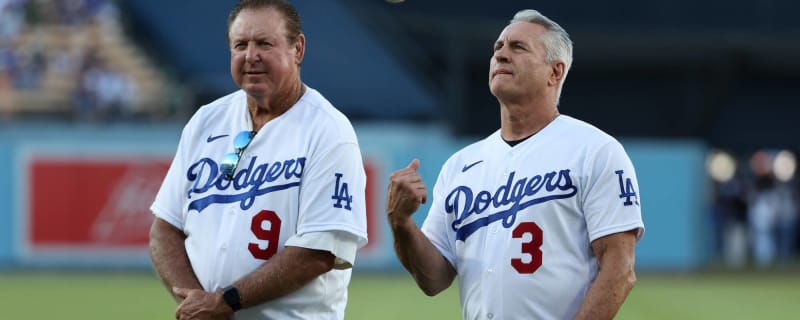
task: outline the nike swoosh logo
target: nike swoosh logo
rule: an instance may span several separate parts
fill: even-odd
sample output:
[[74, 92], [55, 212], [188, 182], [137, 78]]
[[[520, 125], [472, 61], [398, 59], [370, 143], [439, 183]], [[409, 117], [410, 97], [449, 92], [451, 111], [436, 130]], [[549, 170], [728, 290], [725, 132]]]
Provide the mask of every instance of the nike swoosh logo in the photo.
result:
[[227, 134], [222, 134], [224, 135], [212, 136], [210, 135], [207, 139], [207, 143], [209, 143], [213, 141], [221, 138], [226, 137], [229, 135]]
[[468, 165], [465, 165], [462, 170], [462, 172], [465, 172], [474, 166], [484, 161], [482, 160], [480, 160], [478, 161]]

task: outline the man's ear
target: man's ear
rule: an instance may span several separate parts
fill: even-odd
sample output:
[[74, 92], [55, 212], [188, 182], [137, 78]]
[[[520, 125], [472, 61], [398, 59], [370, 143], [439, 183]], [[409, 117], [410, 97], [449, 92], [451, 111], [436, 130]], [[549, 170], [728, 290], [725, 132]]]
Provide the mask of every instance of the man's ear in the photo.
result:
[[296, 51], [295, 57], [295, 61], [297, 65], [301, 65], [304, 57], [305, 46], [305, 42], [306, 40], [304, 34], [300, 33], [297, 37], [297, 38], [294, 44]]
[[551, 66], [551, 73], [548, 82], [549, 85], [556, 86], [563, 80], [566, 72], [566, 63], [562, 61], [555, 61]]

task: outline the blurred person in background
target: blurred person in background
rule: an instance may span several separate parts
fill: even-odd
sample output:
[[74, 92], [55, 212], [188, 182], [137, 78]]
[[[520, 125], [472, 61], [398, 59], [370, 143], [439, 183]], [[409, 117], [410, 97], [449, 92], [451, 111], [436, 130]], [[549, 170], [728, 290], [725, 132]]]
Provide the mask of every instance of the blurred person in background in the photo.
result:
[[15, 87], [24, 90], [36, 90], [41, 88], [43, 78], [47, 68], [46, 58], [41, 47], [37, 44], [30, 44], [20, 48], [17, 48], [16, 57]]
[[10, 47], [13, 42], [17, 37], [19, 35], [25, 24], [25, 14], [24, 1], [16, 0], [0, 0], [0, 48], [6, 47]]
[[740, 176], [734, 176], [730, 179], [716, 184], [716, 191], [713, 211], [714, 225], [717, 237], [716, 242], [717, 245], [715, 249], [719, 250], [726, 264], [730, 267], [738, 268], [746, 266], [748, 249], [747, 240], [747, 190], [746, 185]]
[[777, 213], [777, 217], [776, 221], [777, 227], [778, 257], [783, 261], [789, 261], [795, 256], [796, 246], [796, 232], [798, 220], [798, 213], [796, 191], [790, 183], [779, 183], [776, 187], [776, 191], [778, 199]]
[[24, 25], [24, 3], [19, 0], [0, 0], [0, 120], [10, 120], [14, 112], [14, 98], [16, 83], [17, 66], [16, 49], [18, 36]]
[[796, 191], [791, 183], [795, 168], [794, 156], [791, 152], [785, 151], [774, 152], [761, 150], [753, 154], [750, 160], [751, 168], [755, 176], [754, 191], [750, 199], [754, 207], [751, 213], [751, 231], [753, 235], [753, 249], [756, 262], [759, 267], [770, 267], [776, 262], [786, 262], [794, 257], [797, 217], [797, 206]]
[[778, 195], [775, 191], [775, 180], [769, 175], [759, 175], [754, 182], [754, 186], [753, 191], [749, 198], [749, 205], [748, 218], [750, 230], [753, 256], [758, 267], [763, 268], [771, 266], [775, 259], [777, 252], [777, 245], [774, 231], [776, 227], [777, 216], [779, 201]]
[[[795, 257], [798, 216], [798, 207], [796, 189], [790, 180], [793, 175], [793, 169], [787, 169], [785, 160], [787, 159], [783, 151], [777, 153], [763, 150], [756, 152], [750, 157], [749, 162], [752, 174], [752, 179], [744, 197], [746, 201], [745, 208], [746, 231], [738, 231], [734, 234], [744, 233], [747, 240], [743, 245], [740, 240], [741, 236], [727, 238], [728, 245], [736, 248], [736, 252], [731, 252], [730, 257], [735, 257], [734, 261], [728, 258], [729, 266], [742, 267], [746, 260], [740, 252], [742, 247], [748, 248], [755, 266], [760, 269], [767, 269], [775, 266], [777, 262], [789, 262]], [[719, 188], [721, 193], [727, 189]]]
[[200, 108], [184, 128], [175, 158], [151, 208], [156, 217], [151, 229], [150, 247], [153, 266], [179, 304], [175, 315], [177, 319], [229, 319], [235, 314], [235, 319], [343, 319], [347, 298], [347, 290], [357, 249], [367, 243], [365, 196], [366, 177], [356, 136], [349, 120], [317, 91], [303, 84], [300, 78], [300, 67], [304, 56], [306, 39], [302, 32], [300, 18], [294, 7], [284, 0], [241, 0], [232, 10], [228, 22], [231, 76], [242, 89]]
[[500, 104], [501, 128], [488, 137], [457, 152], [444, 164], [433, 190], [433, 202], [421, 230], [410, 217], [427, 199], [427, 188], [418, 173], [420, 163], [414, 159], [408, 167], [391, 174], [387, 201], [387, 213], [398, 258], [426, 295], [435, 295], [449, 287], [458, 275], [463, 319], [612, 319], [635, 284], [635, 245], [644, 232], [634, 168], [622, 146], [617, 140], [589, 124], [559, 113], [558, 104], [561, 89], [572, 61], [572, 42], [564, 29], [535, 10], [519, 11], [498, 37], [490, 61], [489, 88]]
[[11, 119], [13, 115], [13, 100], [14, 90], [13, 92], [10, 76], [7, 70], [0, 64], [0, 121], [6, 121]]

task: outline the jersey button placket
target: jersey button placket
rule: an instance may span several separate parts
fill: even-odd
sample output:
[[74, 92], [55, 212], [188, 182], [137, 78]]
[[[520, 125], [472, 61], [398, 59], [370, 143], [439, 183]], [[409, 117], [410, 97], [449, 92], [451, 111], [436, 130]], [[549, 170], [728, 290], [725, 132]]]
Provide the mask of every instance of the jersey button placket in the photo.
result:
[[505, 176], [508, 176], [513, 171], [515, 156], [514, 152], [513, 150], [508, 152], [507, 157], [508, 158], [506, 162], [505, 163]]
[[222, 221], [225, 226], [224, 229], [226, 232], [224, 236], [220, 237], [220, 240], [223, 241], [220, 245], [220, 250], [227, 255], [229, 240], [222, 240], [225, 239], [229, 239], [235, 231], [234, 229], [236, 225], [236, 214], [238, 211], [238, 203], [232, 203], [225, 211], [230, 216], [226, 217], [222, 216]]

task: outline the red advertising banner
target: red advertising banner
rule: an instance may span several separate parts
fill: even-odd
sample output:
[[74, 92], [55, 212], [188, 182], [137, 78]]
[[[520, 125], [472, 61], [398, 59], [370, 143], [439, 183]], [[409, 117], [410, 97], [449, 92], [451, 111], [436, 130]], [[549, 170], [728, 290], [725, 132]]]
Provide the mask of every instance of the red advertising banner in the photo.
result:
[[40, 158], [31, 160], [29, 186], [29, 244], [34, 248], [41, 246], [74, 246], [92, 248], [147, 246], [149, 229], [153, 219], [149, 209], [169, 166], [169, 159], [151, 160], [133, 160], [125, 159], [89, 160], [82, 158]]

